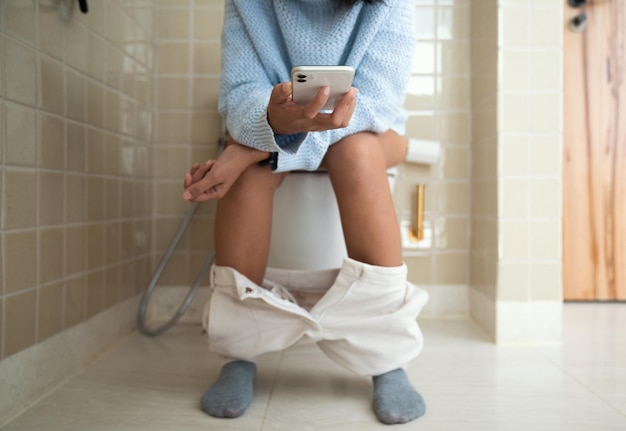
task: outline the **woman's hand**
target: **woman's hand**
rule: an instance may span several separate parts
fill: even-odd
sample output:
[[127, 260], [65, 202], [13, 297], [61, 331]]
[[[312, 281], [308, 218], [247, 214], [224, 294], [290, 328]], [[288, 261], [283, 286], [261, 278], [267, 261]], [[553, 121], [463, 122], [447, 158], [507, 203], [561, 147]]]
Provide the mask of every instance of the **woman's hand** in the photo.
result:
[[292, 87], [290, 82], [285, 82], [274, 86], [267, 109], [268, 121], [275, 134], [290, 134], [319, 131], [323, 131], [347, 127], [353, 114], [356, 104], [357, 89], [353, 87], [338, 103], [332, 113], [319, 113], [328, 100], [330, 93], [329, 87], [323, 87], [308, 105], [299, 105], [292, 101]]
[[269, 153], [261, 151], [235, 143], [232, 140], [222, 153], [217, 160], [209, 160], [204, 165], [194, 164], [188, 173], [185, 174], [183, 199], [193, 202], [202, 202], [214, 199], [219, 199], [223, 197], [247, 167], [251, 165], [267, 158]]

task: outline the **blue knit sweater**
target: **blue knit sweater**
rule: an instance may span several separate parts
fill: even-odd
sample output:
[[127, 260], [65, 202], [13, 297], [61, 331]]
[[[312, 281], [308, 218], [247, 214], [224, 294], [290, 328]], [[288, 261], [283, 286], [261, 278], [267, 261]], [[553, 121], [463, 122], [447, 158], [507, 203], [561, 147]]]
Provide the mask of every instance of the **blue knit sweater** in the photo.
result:
[[[226, 0], [224, 26], [222, 40], [222, 74], [220, 84], [219, 109], [234, 140], [244, 145], [278, 154], [276, 171], [313, 170], [318, 168], [329, 146], [347, 136], [362, 131], [383, 132], [391, 129], [403, 135], [406, 114], [402, 106], [411, 69], [414, 46], [414, 19], [415, 5], [413, 0], [390, 0], [374, 5], [368, 5], [361, 2], [351, 8], [339, 9], [336, 0]], [[267, 120], [267, 105], [273, 88], [276, 84], [290, 80], [291, 67], [299, 65], [350, 65], [356, 70], [353, 86], [359, 90], [355, 111], [348, 127], [335, 130], [287, 135], [275, 135]]]

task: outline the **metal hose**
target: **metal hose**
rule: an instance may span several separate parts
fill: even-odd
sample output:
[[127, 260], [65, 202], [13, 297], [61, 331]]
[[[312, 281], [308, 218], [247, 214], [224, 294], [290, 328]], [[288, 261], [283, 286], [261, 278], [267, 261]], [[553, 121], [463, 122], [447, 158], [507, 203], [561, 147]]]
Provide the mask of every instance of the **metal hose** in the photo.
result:
[[171, 257], [189, 224], [199, 204], [200, 203], [193, 203], [180, 225], [157, 268], [154, 273], [148, 286], [144, 292], [139, 306], [137, 319], [139, 328], [142, 333], [147, 336], [155, 336], [159, 335], [167, 330], [176, 323], [188, 308], [199, 287], [201, 282], [211, 266], [213, 262], [215, 254], [213, 250], [210, 253], [199, 272], [191, 288], [178, 309], [171, 319], [164, 324], [155, 328], [148, 328], [146, 321], [146, 314], [149, 301], [163, 270]]

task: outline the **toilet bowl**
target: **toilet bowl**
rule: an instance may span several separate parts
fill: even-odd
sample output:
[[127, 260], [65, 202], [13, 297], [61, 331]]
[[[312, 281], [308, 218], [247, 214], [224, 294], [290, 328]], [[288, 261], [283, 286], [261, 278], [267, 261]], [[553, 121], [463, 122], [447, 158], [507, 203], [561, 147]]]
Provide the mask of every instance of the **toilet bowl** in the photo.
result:
[[[322, 270], [340, 267], [347, 254], [338, 207], [329, 177], [326, 172], [298, 172], [288, 174], [275, 194], [269, 260], [268, 267], [275, 268], [297, 270]], [[390, 187], [393, 192], [397, 170], [394, 168], [387, 170]]]

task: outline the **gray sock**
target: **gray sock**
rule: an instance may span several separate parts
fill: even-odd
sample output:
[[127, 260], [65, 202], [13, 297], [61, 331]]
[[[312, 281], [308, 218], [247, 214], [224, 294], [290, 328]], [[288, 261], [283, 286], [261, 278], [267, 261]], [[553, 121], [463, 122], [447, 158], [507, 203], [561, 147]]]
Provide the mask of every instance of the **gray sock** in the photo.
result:
[[404, 370], [402, 369], [397, 369], [373, 378], [374, 387], [373, 406], [376, 415], [380, 422], [387, 424], [396, 424], [407, 423], [425, 414], [426, 407], [422, 396], [412, 387]]
[[253, 397], [253, 387], [256, 374], [256, 364], [251, 362], [238, 360], [224, 365], [221, 371], [219, 379], [204, 393], [200, 403], [201, 409], [208, 414], [215, 417], [224, 418], [233, 418], [241, 416], [250, 404]]

